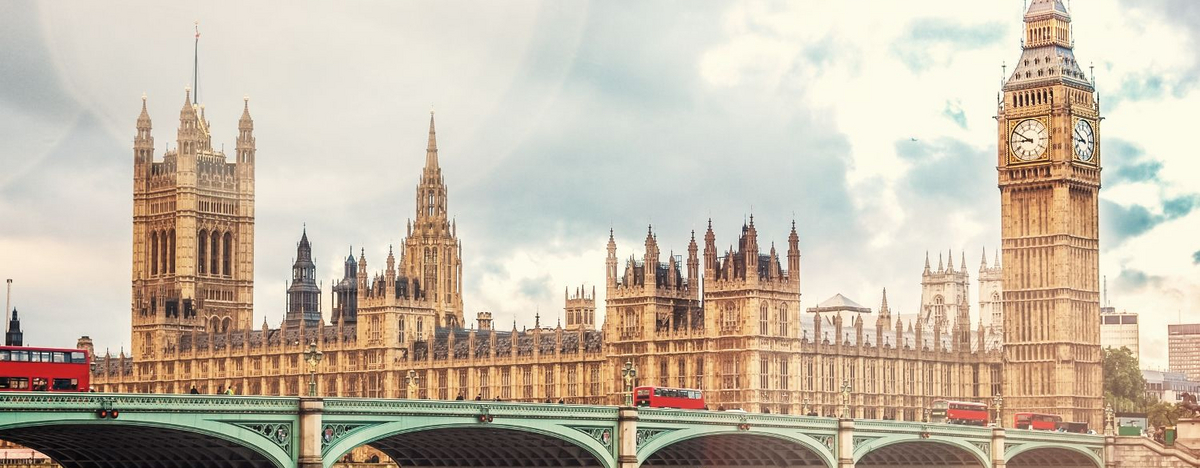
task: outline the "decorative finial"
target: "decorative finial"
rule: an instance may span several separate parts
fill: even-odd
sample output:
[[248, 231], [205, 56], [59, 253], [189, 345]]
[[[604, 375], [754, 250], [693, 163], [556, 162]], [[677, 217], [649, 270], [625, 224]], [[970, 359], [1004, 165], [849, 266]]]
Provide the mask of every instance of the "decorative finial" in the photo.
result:
[[434, 107], [431, 103], [430, 112], [430, 113], [432, 116], [435, 112]]
[[144, 92], [143, 91], [142, 98], [143, 102], [145, 103], [147, 99], [147, 94]]

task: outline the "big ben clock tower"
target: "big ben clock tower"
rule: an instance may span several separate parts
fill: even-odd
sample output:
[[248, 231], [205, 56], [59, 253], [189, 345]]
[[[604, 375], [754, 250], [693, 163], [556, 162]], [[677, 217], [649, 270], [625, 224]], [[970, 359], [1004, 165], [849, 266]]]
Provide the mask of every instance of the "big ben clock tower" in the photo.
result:
[[1100, 184], [1099, 108], [1093, 86], [1074, 58], [1070, 14], [1061, 0], [1034, 0], [1024, 15], [1025, 30], [1022, 55], [1005, 84], [998, 112], [998, 182], [1001, 195], [1001, 221], [1004, 268], [1004, 391], [1006, 419], [1018, 410], [1059, 414], [1067, 421], [1087, 421], [1092, 428], [1101, 428], [1102, 386], [1101, 348], [1099, 343], [1098, 232], [1098, 195]]

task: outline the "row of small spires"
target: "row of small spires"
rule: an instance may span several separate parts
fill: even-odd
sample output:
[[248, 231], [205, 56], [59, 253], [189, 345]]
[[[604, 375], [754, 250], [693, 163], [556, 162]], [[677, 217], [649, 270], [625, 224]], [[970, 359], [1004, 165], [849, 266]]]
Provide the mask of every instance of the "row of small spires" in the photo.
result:
[[[926, 256], [924, 269], [926, 273], [933, 271], [955, 271], [952, 254], [952, 250], [948, 250], [948, 263], [944, 264], [942, 255], [939, 252], [939, 261], [937, 270], [931, 270], [930, 257], [928, 250]], [[986, 247], [982, 251], [982, 255], [980, 267], [980, 272], [988, 269], [987, 264]], [[1001, 267], [1000, 260], [1000, 256], [997, 251], [994, 255], [993, 269], [997, 269]], [[966, 269], [965, 251], [961, 252], [960, 268]]]

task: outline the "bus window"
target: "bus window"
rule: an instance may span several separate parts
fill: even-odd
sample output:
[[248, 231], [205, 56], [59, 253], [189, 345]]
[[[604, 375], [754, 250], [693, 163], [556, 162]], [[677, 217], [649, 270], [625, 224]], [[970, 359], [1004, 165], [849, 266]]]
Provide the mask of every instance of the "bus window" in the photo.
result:
[[81, 364], [86, 363], [86, 357], [85, 353], [81, 351], [75, 352], [70, 352], [70, 362], [72, 363]]
[[29, 355], [29, 351], [19, 350], [11, 351], [11, 360], [19, 362], [28, 362], [30, 359]]
[[28, 390], [29, 386], [29, 379], [22, 377], [0, 377], [0, 389], [9, 390]]
[[0, 350], [0, 361], [9, 361], [10, 359], [10, 351], [6, 350]]
[[78, 390], [78, 379], [55, 378], [53, 381], [53, 390], [72, 390], [70, 391]]
[[44, 378], [36, 377], [32, 379], [32, 391], [44, 391], [48, 390], [48, 381]]
[[63, 363], [67, 362], [66, 359], [66, 353], [62, 352], [51, 352], [52, 358], [53, 363]]

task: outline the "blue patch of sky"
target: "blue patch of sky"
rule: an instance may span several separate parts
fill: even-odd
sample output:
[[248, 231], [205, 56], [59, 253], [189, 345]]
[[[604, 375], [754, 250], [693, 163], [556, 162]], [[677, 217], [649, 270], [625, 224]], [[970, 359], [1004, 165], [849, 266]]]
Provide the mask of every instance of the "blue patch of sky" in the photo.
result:
[[1195, 264], [1196, 264], [1200, 265], [1200, 250], [1199, 250], [1192, 254], [1193, 262]]
[[967, 129], [967, 122], [965, 113], [961, 107], [960, 102], [954, 101], [947, 101], [942, 114], [963, 129]]
[[957, 50], [971, 50], [990, 46], [1004, 39], [1005, 28], [1002, 23], [996, 22], [974, 25], [966, 25], [939, 18], [921, 18], [911, 22], [906, 31], [895, 43], [893, 49], [903, 63], [915, 72], [923, 71], [936, 61], [930, 53], [931, 44], [946, 42], [953, 44]]
[[1104, 142], [1106, 160], [1111, 162], [1108, 168], [1110, 175], [1107, 181], [1115, 186], [1124, 183], [1134, 183], [1151, 181], [1157, 178], [1163, 166], [1160, 161], [1149, 158], [1141, 147], [1124, 140], [1115, 138]]

